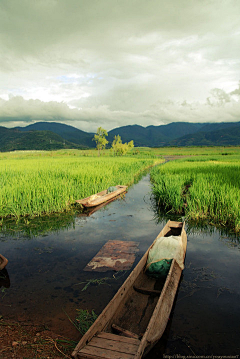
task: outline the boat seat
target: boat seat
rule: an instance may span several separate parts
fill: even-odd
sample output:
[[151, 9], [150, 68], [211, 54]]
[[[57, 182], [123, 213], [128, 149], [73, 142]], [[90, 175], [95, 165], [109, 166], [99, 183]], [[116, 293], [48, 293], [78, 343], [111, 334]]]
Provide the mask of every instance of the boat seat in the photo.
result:
[[120, 335], [122, 335], [126, 337], [134, 338], [135, 339], [139, 339], [139, 335], [136, 334], [130, 331], [120, 327], [118, 325], [114, 324], [112, 324], [112, 330], [116, 332]]
[[160, 296], [161, 292], [162, 291], [151, 289], [153, 290], [138, 287], [134, 286], [133, 285], [134, 290], [142, 294], [143, 294], [149, 295]]
[[140, 343], [140, 339], [131, 338], [110, 333], [104, 332], [100, 332], [91, 339], [90, 342], [77, 353], [77, 358], [80, 359], [133, 359], [138, 349]]

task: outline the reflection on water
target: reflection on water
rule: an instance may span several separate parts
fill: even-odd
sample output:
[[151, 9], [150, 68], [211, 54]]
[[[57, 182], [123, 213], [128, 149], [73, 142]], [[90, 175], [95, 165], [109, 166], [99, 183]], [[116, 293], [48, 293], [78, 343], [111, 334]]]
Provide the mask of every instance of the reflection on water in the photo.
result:
[[5, 267], [4, 270], [3, 268], [0, 272], [0, 288], [2, 287], [9, 288], [10, 286], [10, 279], [7, 271]]
[[[24, 228], [24, 222], [19, 222], [15, 227], [11, 227], [9, 222], [3, 229], [0, 236], [1, 253], [5, 254], [9, 260], [7, 268], [11, 281], [11, 287], [7, 289], [0, 308], [0, 314], [12, 318], [37, 321], [45, 324], [60, 334], [69, 334], [73, 338], [79, 339], [79, 335], [66, 316], [65, 312], [73, 319], [76, 314], [76, 309], [94, 309], [98, 314], [103, 309], [122, 283], [130, 271], [123, 276], [117, 276], [115, 272], [103, 273], [87, 273], [82, 270], [108, 240], [135, 241], [139, 243], [139, 248], [134, 265], [137, 263], [159, 231], [159, 228], [153, 220], [152, 215], [148, 201], [150, 188], [148, 176], [143, 178], [139, 184], [130, 188], [125, 197], [113, 202], [87, 217], [76, 214], [72, 216], [56, 216], [56, 223], [53, 216], [49, 217], [49, 222], [46, 216], [31, 222], [34, 226], [27, 224]], [[109, 277], [114, 279], [100, 285], [94, 285], [94, 280], [103, 278]], [[86, 290], [82, 291], [84, 285], [80, 284], [87, 281], [91, 283]]]
[[[88, 216], [73, 214], [65, 216], [57, 216], [56, 223], [51, 217], [39, 218], [45, 226], [39, 233], [36, 219], [35, 230], [22, 223], [18, 230], [6, 225], [1, 233], [0, 250], [9, 260], [6, 273], [11, 280], [11, 286], [2, 284], [0, 315], [11, 319], [26, 320], [45, 325], [59, 334], [78, 340], [80, 336], [68, 318], [75, 319], [77, 309], [93, 310], [99, 315], [131, 271], [118, 273], [111, 271], [104, 273], [86, 272], [82, 270], [108, 240], [134, 241], [140, 243], [134, 267], [170, 217], [156, 217], [150, 196], [151, 187], [149, 181], [149, 176], [145, 176], [139, 183], [131, 187], [124, 198], [113, 202]], [[201, 229], [187, 224], [188, 244], [184, 271], [168, 325], [163, 337], [153, 350], [148, 354], [147, 358], [161, 358], [164, 354], [195, 355], [233, 355], [239, 353], [240, 292], [239, 269], [240, 251], [238, 238], [217, 231], [214, 227]]]
[[6, 240], [10, 237], [13, 239], [30, 239], [33, 237], [41, 235], [49, 235], [49, 233], [56, 232], [74, 227], [75, 221], [75, 214], [73, 211], [69, 213], [48, 215], [40, 217], [36, 217], [30, 218], [29, 217], [16, 219], [2, 219], [0, 226], [0, 242]]

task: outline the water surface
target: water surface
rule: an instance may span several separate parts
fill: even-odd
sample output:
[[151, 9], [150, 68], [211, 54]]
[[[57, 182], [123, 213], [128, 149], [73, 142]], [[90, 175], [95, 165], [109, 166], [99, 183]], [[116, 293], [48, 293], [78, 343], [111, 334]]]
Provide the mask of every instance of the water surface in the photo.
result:
[[[131, 187], [124, 198], [113, 202], [88, 217], [77, 215], [68, 218], [62, 226], [54, 227], [49, 218], [48, 230], [37, 236], [37, 231], [27, 231], [23, 229], [19, 232], [9, 230], [7, 234], [0, 234], [0, 252], [10, 260], [7, 269], [10, 280], [10, 288], [0, 287], [1, 302], [0, 313], [3, 317], [42, 324], [59, 334], [78, 340], [80, 336], [68, 318], [75, 319], [77, 309], [93, 309], [99, 315], [131, 271], [116, 274], [111, 271], [104, 273], [86, 272], [82, 270], [108, 240], [118, 240], [135, 241], [139, 243], [139, 251], [136, 255], [135, 266], [165, 224], [166, 220], [156, 220], [156, 215], [150, 199], [151, 189], [148, 175]], [[153, 350], [148, 354], [147, 358], [160, 358], [164, 355], [235, 355], [239, 353], [240, 293], [239, 268], [240, 258], [240, 248], [238, 239], [224, 234], [212, 227], [203, 230], [187, 226], [188, 244], [184, 271], [168, 325], [163, 337]], [[102, 285], [89, 285], [86, 290], [82, 290], [88, 281], [107, 277]], [[42, 221], [48, 221], [47, 217]]]

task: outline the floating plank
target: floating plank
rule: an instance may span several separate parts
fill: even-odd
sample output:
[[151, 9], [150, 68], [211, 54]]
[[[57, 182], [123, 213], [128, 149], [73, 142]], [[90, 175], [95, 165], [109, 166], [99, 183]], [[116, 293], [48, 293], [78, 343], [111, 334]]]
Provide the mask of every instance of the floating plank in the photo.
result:
[[84, 269], [84, 271], [88, 271], [103, 272], [110, 270], [117, 270], [115, 271], [123, 270], [127, 270], [131, 269], [135, 259], [135, 254], [138, 250], [138, 243], [131, 241], [127, 241], [109, 240], [101, 249], [96, 255], [87, 265]]

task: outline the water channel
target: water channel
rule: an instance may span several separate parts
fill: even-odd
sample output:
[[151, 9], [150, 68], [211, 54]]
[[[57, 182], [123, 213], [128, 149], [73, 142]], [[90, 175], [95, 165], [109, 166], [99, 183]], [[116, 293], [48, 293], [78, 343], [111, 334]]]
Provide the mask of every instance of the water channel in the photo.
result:
[[[48, 231], [37, 234], [38, 230], [32, 231], [21, 228], [21, 231], [11, 230], [0, 232], [0, 252], [8, 258], [7, 272], [4, 280], [0, 278], [0, 314], [5, 318], [42, 324], [59, 334], [77, 341], [80, 337], [79, 333], [72, 324], [68, 317], [75, 319], [77, 309], [93, 310], [99, 315], [131, 271], [124, 272], [118, 276], [114, 276], [114, 272], [99, 273], [93, 272], [84, 272], [83, 269], [108, 240], [138, 241], [139, 251], [136, 255], [135, 266], [165, 224], [167, 219], [158, 219], [151, 201], [151, 189], [149, 175], [145, 175], [138, 183], [130, 187], [125, 197], [111, 203], [89, 216], [74, 215], [66, 221], [65, 227], [57, 229], [49, 223]], [[240, 259], [240, 242], [235, 236], [223, 234], [213, 227], [197, 228], [187, 223], [188, 244], [184, 270], [167, 328], [162, 338], [146, 358], [160, 358], [164, 355], [200, 356], [215, 355], [236, 355], [240, 353], [240, 283], [239, 279]], [[82, 290], [89, 279], [109, 278], [101, 285], [89, 285], [86, 290]], [[64, 217], [59, 216], [57, 222], [63, 222]], [[49, 221], [46, 217], [43, 221]]]

